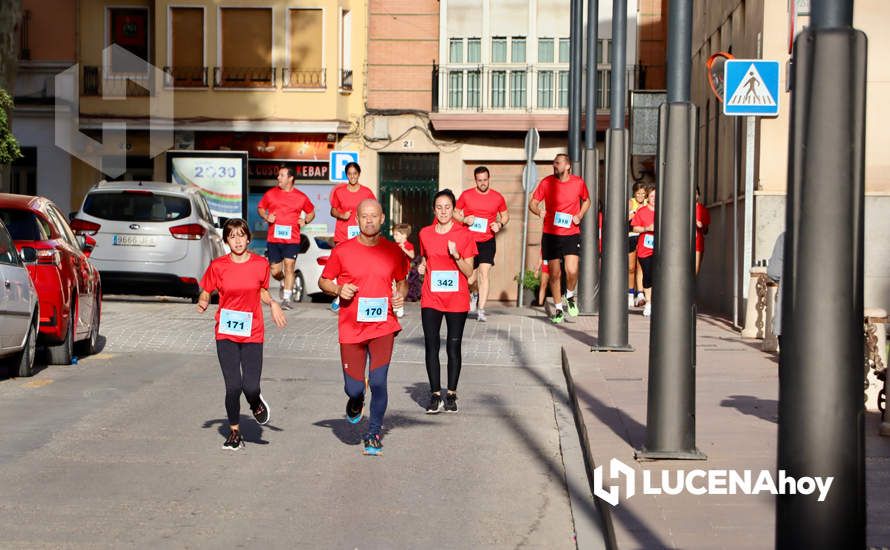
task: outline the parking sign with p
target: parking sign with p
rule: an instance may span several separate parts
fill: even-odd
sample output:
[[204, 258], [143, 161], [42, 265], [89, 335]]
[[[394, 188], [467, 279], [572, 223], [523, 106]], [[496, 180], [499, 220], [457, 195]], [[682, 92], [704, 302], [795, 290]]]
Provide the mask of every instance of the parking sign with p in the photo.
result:
[[348, 182], [346, 174], [346, 165], [352, 162], [359, 163], [359, 153], [351, 151], [331, 151], [329, 163], [330, 161], [329, 178], [331, 182], [344, 183]]

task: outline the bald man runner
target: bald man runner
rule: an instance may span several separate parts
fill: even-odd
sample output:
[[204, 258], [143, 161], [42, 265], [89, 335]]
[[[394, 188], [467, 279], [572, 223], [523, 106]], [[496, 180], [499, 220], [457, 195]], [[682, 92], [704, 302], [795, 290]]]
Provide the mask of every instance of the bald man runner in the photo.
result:
[[357, 237], [346, 241], [334, 248], [319, 280], [319, 286], [326, 293], [340, 298], [338, 331], [347, 400], [346, 417], [350, 423], [357, 424], [362, 419], [365, 396], [365, 372], [368, 365], [368, 381], [371, 392], [370, 415], [367, 432], [362, 439], [364, 455], [379, 455], [382, 451], [381, 434], [384, 414], [388, 404], [387, 379], [395, 338], [401, 328], [394, 311], [403, 307], [407, 289], [407, 268], [403, 253], [399, 246], [379, 235], [385, 217], [377, 200], [365, 199], [358, 205], [357, 216], [360, 232]]

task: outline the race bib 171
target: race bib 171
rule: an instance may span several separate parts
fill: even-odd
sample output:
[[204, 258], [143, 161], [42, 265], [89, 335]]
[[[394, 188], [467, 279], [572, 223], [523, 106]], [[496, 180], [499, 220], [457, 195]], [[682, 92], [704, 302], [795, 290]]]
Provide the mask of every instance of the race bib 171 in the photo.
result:
[[219, 329], [218, 330], [219, 334], [244, 337], [250, 337], [252, 329], [252, 312], [248, 312], [226, 309], [220, 309]]

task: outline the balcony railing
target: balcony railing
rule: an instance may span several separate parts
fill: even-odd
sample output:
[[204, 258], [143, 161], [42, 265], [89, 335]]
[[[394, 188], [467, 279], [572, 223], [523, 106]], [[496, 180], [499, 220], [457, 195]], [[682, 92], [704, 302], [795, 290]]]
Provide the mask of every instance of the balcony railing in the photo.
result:
[[215, 87], [226, 88], [276, 88], [276, 69], [272, 67], [214, 67], [214, 83]]
[[175, 66], [173, 67], [164, 67], [165, 77], [165, 86], [170, 87], [200, 88], [204, 88], [208, 87], [208, 67], [191, 67]]
[[97, 66], [83, 66], [81, 77], [81, 95], [86, 96], [96, 96], [107, 95], [119, 97], [133, 97], [154, 95], [154, 83], [150, 73], [141, 72], [137, 73], [129, 72], [109, 71]]
[[[568, 110], [569, 72], [568, 64], [552, 64], [522, 65], [518, 64], [476, 65], [467, 64], [439, 65], [434, 64], [432, 76], [434, 105], [433, 111], [443, 112], [492, 111], [519, 112], [564, 112]], [[597, 110], [606, 111], [610, 108], [611, 65], [599, 65], [597, 69]], [[634, 65], [626, 68], [627, 91], [637, 89], [638, 71]]]
[[282, 88], [317, 89], [322, 89], [326, 87], [326, 73], [325, 69], [318, 69], [310, 70], [291, 68], [282, 68]]

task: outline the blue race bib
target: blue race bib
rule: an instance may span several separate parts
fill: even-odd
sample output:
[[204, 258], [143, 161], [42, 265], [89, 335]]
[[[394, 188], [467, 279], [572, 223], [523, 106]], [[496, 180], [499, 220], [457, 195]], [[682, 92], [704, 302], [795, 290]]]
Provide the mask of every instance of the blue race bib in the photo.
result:
[[469, 225], [469, 230], [475, 232], [482, 233], [486, 233], [488, 230], [488, 220], [484, 218], [479, 217], [475, 217], [473, 224]]
[[359, 235], [360, 233], [360, 227], [356, 225], [351, 225], [347, 227], [347, 239], [351, 239]]
[[570, 214], [562, 212], [555, 212], [553, 222], [555, 226], [565, 228], [569, 228], [572, 226], [573, 216]]
[[219, 334], [244, 337], [250, 337], [252, 329], [252, 312], [248, 312], [226, 309], [220, 309], [219, 329], [218, 330]]
[[388, 297], [379, 298], [359, 297], [358, 301], [357, 322], [381, 322], [387, 319], [389, 304]]
[[458, 270], [450, 270], [448, 271], [432, 271], [430, 274], [431, 280], [430, 284], [432, 292], [457, 292], [459, 289]]
[[288, 240], [291, 239], [292, 233], [292, 226], [286, 225], [281, 225], [275, 224], [274, 229], [274, 237], [280, 239], [284, 239]]
[[643, 236], [643, 246], [646, 248], [653, 249], [654, 247], [654, 235], [650, 233]]

